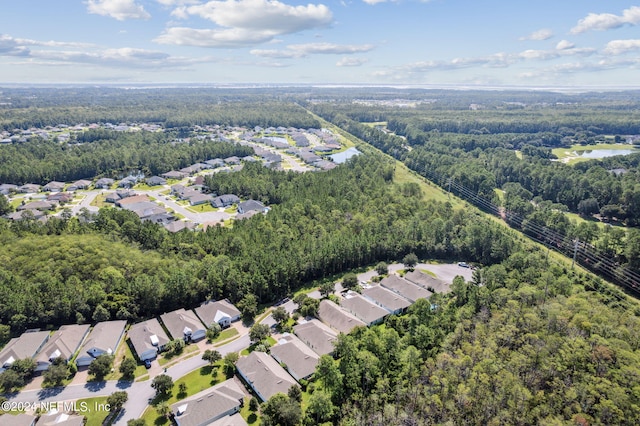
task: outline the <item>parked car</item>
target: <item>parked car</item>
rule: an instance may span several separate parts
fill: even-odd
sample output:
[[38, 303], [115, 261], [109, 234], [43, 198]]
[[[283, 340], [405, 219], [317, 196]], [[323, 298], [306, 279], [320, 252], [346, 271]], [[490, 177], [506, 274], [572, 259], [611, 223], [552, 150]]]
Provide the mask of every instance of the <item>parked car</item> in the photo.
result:
[[459, 261], [458, 266], [466, 268], [468, 268], [471, 266], [465, 262], [460, 262]]
[[149, 360], [145, 360], [144, 363], [146, 368], [149, 369], [151, 366], [151, 361]]

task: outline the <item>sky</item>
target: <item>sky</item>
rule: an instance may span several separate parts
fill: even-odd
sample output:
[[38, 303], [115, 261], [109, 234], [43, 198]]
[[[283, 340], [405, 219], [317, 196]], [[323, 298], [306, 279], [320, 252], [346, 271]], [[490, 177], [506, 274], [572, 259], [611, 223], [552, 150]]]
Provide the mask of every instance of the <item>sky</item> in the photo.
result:
[[0, 0], [0, 83], [63, 84], [106, 83], [264, 84], [391, 85], [451, 86], [640, 88], [640, 5], [619, 0], [481, 0], [170, 0]]

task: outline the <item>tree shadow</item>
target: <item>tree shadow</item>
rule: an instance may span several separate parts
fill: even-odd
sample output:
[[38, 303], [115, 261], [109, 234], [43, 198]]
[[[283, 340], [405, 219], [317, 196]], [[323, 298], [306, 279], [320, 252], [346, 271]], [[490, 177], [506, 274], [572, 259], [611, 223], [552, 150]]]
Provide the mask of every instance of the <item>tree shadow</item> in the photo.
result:
[[43, 400], [43, 399], [55, 396], [61, 393], [64, 389], [64, 387], [54, 387], [52, 388], [44, 388], [38, 391], [37, 395], [39, 400]]
[[252, 413], [248, 416], [247, 421], [247, 423], [251, 425], [252, 424], [256, 423], [258, 418], [257, 417], [256, 413]]
[[92, 392], [96, 392], [105, 388], [106, 386], [106, 382], [104, 381], [100, 381], [102, 382], [87, 382], [84, 387], [89, 391]]
[[127, 389], [131, 387], [133, 383], [132, 381], [123, 380], [119, 380], [116, 385], [117, 388], [120, 389]]

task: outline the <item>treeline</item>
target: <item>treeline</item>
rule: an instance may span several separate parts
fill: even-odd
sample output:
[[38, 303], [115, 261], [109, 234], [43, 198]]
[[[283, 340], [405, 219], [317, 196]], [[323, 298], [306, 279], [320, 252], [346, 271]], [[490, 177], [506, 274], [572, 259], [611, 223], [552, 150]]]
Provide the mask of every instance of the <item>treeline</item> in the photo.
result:
[[10, 295], [0, 302], [0, 322], [11, 324], [15, 333], [27, 326], [61, 324], [82, 319], [91, 320], [98, 306], [106, 307], [111, 317], [137, 319], [182, 307], [194, 306], [205, 299], [228, 297], [236, 303], [251, 293], [261, 303], [272, 302], [287, 295], [309, 281], [380, 261], [398, 259], [412, 251], [422, 258], [465, 259], [487, 264], [499, 262], [517, 249], [517, 243], [498, 225], [472, 211], [454, 209], [447, 203], [423, 203], [421, 194], [404, 191], [392, 182], [394, 164], [376, 155], [357, 156], [350, 163], [325, 173], [275, 172], [264, 167], [247, 165], [244, 170], [224, 176], [231, 188], [243, 188], [255, 198], [276, 202], [269, 213], [233, 223], [233, 228], [212, 226], [205, 232], [184, 231], [173, 234], [158, 225], [141, 221], [132, 212], [103, 208], [94, 218], [86, 211], [78, 218], [51, 218], [44, 224], [31, 220], [3, 224], [0, 258], [5, 259], [0, 276], [0, 292]]
[[11, 131], [15, 129], [43, 128], [63, 124], [74, 126], [81, 123], [150, 123], [161, 124], [166, 128], [175, 128], [198, 125], [242, 126], [252, 128], [256, 126], [266, 127], [275, 126], [306, 128], [319, 128], [319, 122], [294, 103], [282, 101], [272, 96], [261, 95], [260, 92], [186, 88], [178, 89], [144, 90], [108, 89], [6, 89], [2, 93], [9, 102], [1, 107], [0, 129]]
[[411, 307], [407, 315], [389, 318], [384, 325], [360, 329], [346, 336], [340, 335], [336, 345], [336, 361], [326, 355], [322, 357], [316, 371], [314, 392], [326, 397], [326, 410], [313, 409], [309, 415], [317, 420], [343, 424], [413, 425], [454, 424], [458, 425], [605, 424], [633, 425], [640, 421], [639, 396], [630, 390], [640, 386], [639, 318], [637, 305], [615, 292], [608, 294], [592, 292], [607, 289], [598, 279], [574, 273], [561, 266], [548, 263], [543, 253], [534, 250], [514, 254], [500, 264], [486, 267], [475, 273], [471, 283], [456, 277], [450, 295], [435, 295], [429, 301], [420, 300]]
[[[614, 259], [618, 266], [637, 268], [636, 253], [640, 252], [635, 231], [599, 226], [594, 223], [576, 223], [563, 213], [570, 211], [578, 213], [587, 218], [597, 213], [606, 219], [624, 221], [627, 225], [634, 226], [640, 222], [640, 186], [638, 182], [639, 154], [581, 163], [574, 167], [536, 157], [519, 158], [514, 151], [501, 147], [475, 148], [469, 151], [461, 147], [430, 141], [420, 145], [411, 145], [411, 140], [354, 121], [341, 112], [348, 107], [329, 108], [323, 105], [316, 105], [312, 109], [321, 116], [403, 162], [412, 169], [439, 182], [443, 187], [457, 193], [456, 185], [451, 189], [449, 179], [497, 206], [503, 205], [508, 211], [521, 217], [519, 221], [510, 223], [527, 232], [527, 223], [547, 227], [564, 235], [568, 241], [577, 238], [594, 248], [599, 255]], [[621, 167], [626, 173], [616, 174], [609, 171]], [[496, 189], [504, 189], [503, 199], [497, 194]], [[542, 239], [538, 232], [535, 237]]]
[[177, 143], [172, 133], [144, 132], [119, 132], [99, 133], [100, 138], [87, 143], [75, 144], [62, 144], [57, 142], [35, 139], [25, 143], [9, 145], [0, 147], [0, 182], [18, 184], [32, 183], [45, 184], [52, 180], [63, 181], [71, 181], [99, 176], [118, 178], [132, 172], [144, 172], [147, 176], [160, 174], [214, 158], [253, 155], [253, 148], [232, 143], [206, 140], [193, 140], [187, 143]]

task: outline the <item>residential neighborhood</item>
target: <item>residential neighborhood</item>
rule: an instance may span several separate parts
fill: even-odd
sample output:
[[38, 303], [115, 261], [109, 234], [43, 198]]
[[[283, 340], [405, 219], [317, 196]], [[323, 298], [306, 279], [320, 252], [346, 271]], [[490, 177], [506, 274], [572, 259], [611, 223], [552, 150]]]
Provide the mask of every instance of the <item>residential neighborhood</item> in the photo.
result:
[[[236, 194], [217, 194], [209, 192], [204, 185], [204, 176], [241, 170], [244, 163], [260, 161], [265, 167], [299, 172], [329, 170], [359, 152], [354, 148], [345, 149], [333, 133], [325, 129], [262, 128], [250, 129], [232, 127], [208, 126], [194, 129], [197, 133], [196, 139], [231, 142], [250, 147], [254, 150], [254, 156], [219, 158], [208, 158], [179, 170], [169, 170], [159, 175], [146, 176], [138, 172], [116, 177], [89, 177], [71, 182], [52, 181], [42, 186], [28, 183], [19, 186], [11, 182], [0, 183], [0, 192], [8, 197], [17, 210], [7, 215], [9, 219], [16, 221], [31, 219], [46, 221], [49, 217], [64, 214], [78, 215], [82, 212], [96, 212], [99, 208], [112, 206], [134, 212], [141, 220], [159, 224], [169, 232], [179, 232], [183, 230], [204, 230], [212, 224], [223, 226], [233, 220], [247, 219], [257, 214], [267, 214], [271, 207], [265, 205], [259, 200], [241, 200]], [[90, 129], [104, 128], [120, 132], [163, 131], [162, 127], [140, 124], [123, 124], [114, 126], [108, 123], [72, 126], [63, 128], [69, 135], [69, 143], [73, 142], [74, 136]], [[60, 126], [43, 130], [31, 129], [27, 132], [5, 135], [4, 143], [21, 143], [33, 137], [47, 139], [60, 137]], [[343, 156], [332, 159], [329, 153], [344, 152]], [[176, 143], [184, 143], [190, 140], [181, 140]]]
[[[401, 313], [413, 303], [390, 288], [404, 290], [413, 286], [428, 292], [423, 286], [436, 286], [443, 292], [449, 291], [450, 283], [423, 272], [432, 265], [419, 265], [420, 269], [410, 270], [400, 276], [396, 271], [399, 266], [391, 265], [389, 274], [378, 282], [370, 272], [361, 274], [361, 293], [343, 289], [338, 282], [332, 300], [324, 299], [319, 302], [318, 318], [300, 317], [292, 329], [293, 333], [275, 331], [276, 344], [266, 352], [254, 351], [240, 357], [236, 363], [237, 377], [225, 381], [171, 405], [172, 418], [176, 425], [247, 425], [238, 412], [252, 393], [261, 401], [266, 401], [277, 393], [287, 393], [290, 387], [312, 378], [321, 355], [332, 354], [339, 333], [348, 333], [355, 328], [379, 323], [389, 315]], [[188, 344], [197, 344], [202, 350], [211, 344], [204, 341], [207, 326], [217, 322], [224, 330], [236, 324], [246, 338], [249, 329], [240, 323], [241, 313], [228, 299], [206, 301], [193, 309], [179, 309], [132, 325], [127, 329], [126, 320], [101, 321], [93, 325], [67, 325], [54, 332], [42, 331], [29, 331], [10, 341], [0, 353], [1, 368], [8, 369], [17, 359], [32, 358], [38, 363], [37, 372], [43, 373], [55, 358], [61, 358], [84, 369], [102, 354], [114, 355], [122, 345], [130, 345], [138, 362], [153, 366], [171, 340], [181, 340]], [[48, 425], [50, 423], [31, 423], [38, 418], [27, 414], [20, 416], [11, 416], [12, 424]], [[49, 413], [39, 419], [71, 419], [72, 423], [60, 423], [75, 425], [75, 416], [61, 417], [66, 413]], [[470, 277], [470, 271], [462, 266], [445, 266]], [[295, 308], [294, 302], [287, 302], [286, 309], [292, 313]], [[311, 292], [310, 297], [320, 297], [317, 292]], [[417, 284], [409, 283], [408, 278], [413, 279]]]

